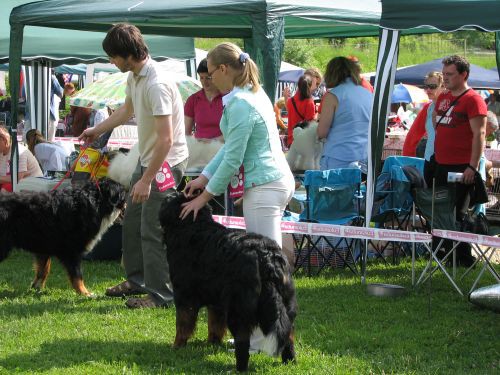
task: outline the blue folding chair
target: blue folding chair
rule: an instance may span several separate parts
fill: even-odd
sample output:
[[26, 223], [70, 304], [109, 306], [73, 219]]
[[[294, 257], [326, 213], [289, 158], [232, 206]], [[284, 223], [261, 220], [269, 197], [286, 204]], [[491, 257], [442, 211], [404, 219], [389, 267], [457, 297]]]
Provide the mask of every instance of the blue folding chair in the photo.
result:
[[[300, 221], [326, 224], [349, 225], [363, 225], [361, 214], [361, 170], [354, 168], [342, 168], [322, 171], [311, 170], [305, 171], [304, 182], [306, 193], [305, 208], [299, 217]], [[297, 253], [295, 265], [295, 271], [306, 266], [309, 275], [313, 264], [318, 267], [318, 273], [327, 266], [349, 268], [353, 273], [358, 274], [356, 263], [357, 258], [361, 252], [356, 250], [362, 242], [352, 239], [331, 237], [327, 236], [317, 236], [303, 235], [297, 243]], [[312, 262], [313, 256], [318, 257]]]
[[[406, 176], [403, 169], [406, 165], [414, 167], [423, 175], [424, 159], [412, 157], [398, 156], [389, 156], [384, 163], [382, 171], [376, 180], [374, 205], [372, 213], [372, 221], [379, 227], [401, 230], [407, 230], [410, 222], [411, 215], [413, 208], [413, 198], [411, 194], [411, 185]], [[383, 244], [375, 244], [369, 241], [375, 251], [375, 255], [385, 261], [383, 254], [390, 244], [392, 247], [393, 264], [397, 259], [401, 253], [405, 253], [405, 244], [391, 241]]]

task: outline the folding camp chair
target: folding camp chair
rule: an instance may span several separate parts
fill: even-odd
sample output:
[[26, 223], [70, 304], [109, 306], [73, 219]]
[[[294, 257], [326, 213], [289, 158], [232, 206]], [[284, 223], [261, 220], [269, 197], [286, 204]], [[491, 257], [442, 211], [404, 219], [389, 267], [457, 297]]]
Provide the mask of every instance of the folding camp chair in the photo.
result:
[[[429, 232], [433, 229], [456, 230], [455, 207], [455, 189], [452, 187], [436, 187], [433, 195], [433, 189], [414, 189], [413, 194], [417, 211], [420, 215], [424, 217], [427, 223]], [[431, 247], [424, 243], [424, 247], [429, 254], [429, 261], [416, 283], [416, 286], [424, 282], [438, 269], [442, 271], [457, 291], [462, 295], [464, 295], [455, 281], [456, 263], [455, 254], [455, 250], [460, 242], [454, 242], [452, 248], [444, 256], [440, 256], [439, 253], [445, 241], [443, 238], [434, 238]], [[446, 262], [448, 261], [450, 256], [453, 256], [453, 278], [448, 272], [445, 267]], [[434, 261], [437, 265], [432, 265]]]
[[[299, 216], [300, 221], [341, 225], [362, 225], [363, 221], [360, 214], [362, 196], [360, 191], [361, 181], [361, 170], [354, 168], [343, 168], [322, 171], [312, 170], [305, 171], [304, 184], [306, 191], [305, 209]], [[361, 241], [352, 239], [324, 236], [302, 235], [298, 241], [297, 246], [297, 253], [295, 265], [295, 270], [306, 267], [309, 274], [313, 265], [318, 267], [318, 273], [327, 266], [349, 268], [353, 273], [358, 274], [356, 262]]]
[[[401, 230], [407, 230], [409, 225], [413, 206], [413, 198], [411, 194], [411, 185], [403, 170], [404, 166], [410, 166], [414, 167], [423, 174], [424, 159], [412, 157], [398, 156], [389, 156], [384, 163], [382, 171], [376, 181], [374, 205], [373, 210], [372, 221], [379, 227]], [[376, 256], [385, 260], [383, 254], [388, 247], [392, 244], [392, 251], [393, 263], [395, 263], [400, 253], [405, 253], [405, 245], [391, 241], [375, 244], [370, 241]]]

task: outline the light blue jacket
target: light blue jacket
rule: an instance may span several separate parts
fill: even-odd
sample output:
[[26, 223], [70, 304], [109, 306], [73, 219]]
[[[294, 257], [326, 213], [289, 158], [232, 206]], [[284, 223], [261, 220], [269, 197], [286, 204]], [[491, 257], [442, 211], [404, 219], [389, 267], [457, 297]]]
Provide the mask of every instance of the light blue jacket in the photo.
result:
[[210, 194], [218, 195], [225, 192], [232, 176], [243, 163], [244, 171], [245, 189], [277, 180], [287, 174], [291, 173], [282, 150], [276, 123], [273, 106], [262, 87], [254, 94], [248, 86], [244, 88], [237, 87], [222, 98], [225, 105], [220, 124], [220, 128], [225, 140], [224, 145], [201, 173], [209, 179], [206, 189]]

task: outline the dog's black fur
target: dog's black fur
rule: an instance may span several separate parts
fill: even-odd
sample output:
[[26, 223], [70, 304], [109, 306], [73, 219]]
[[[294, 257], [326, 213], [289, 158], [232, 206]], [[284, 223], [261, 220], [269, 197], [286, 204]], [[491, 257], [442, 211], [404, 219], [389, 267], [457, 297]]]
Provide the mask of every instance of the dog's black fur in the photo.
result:
[[98, 183], [89, 181], [81, 187], [52, 191], [48, 193], [12, 193], [0, 194], [0, 261], [4, 260], [9, 254], [13, 248], [23, 249], [35, 254], [35, 278], [32, 284], [33, 288], [38, 289], [43, 288], [50, 270], [50, 257], [54, 256], [58, 258], [66, 269], [73, 287], [79, 294], [90, 295], [83, 282], [81, 267], [82, 256], [92, 248], [124, 208], [126, 193], [121, 185], [109, 179], [102, 179]]
[[160, 211], [160, 222], [163, 229], [176, 309], [176, 330], [175, 347], [185, 346], [194, 331], [199, 309], [206, 305], [208, 309], [208, 342], [221, 343], [227, 326], [234, 337], [237, 371], [247, 371], [249, 355], [249, 340], [253, 330], [259, 326], [265, 335], [276, 339], [270, 354], [281, 356], [284, 363], [295, 359], [293, 330], [297, 307], [295, 296], [295, 291], [289, 265], [276, 242], [262, 235], [229, 229], [213, 221], [210, 206], [206, 206], [199, 211], [194, 222], [192, 212], [184, 221], [179, 218], [182, 203], [188, 201], [181, 192], [169, 195], [163, 202]]

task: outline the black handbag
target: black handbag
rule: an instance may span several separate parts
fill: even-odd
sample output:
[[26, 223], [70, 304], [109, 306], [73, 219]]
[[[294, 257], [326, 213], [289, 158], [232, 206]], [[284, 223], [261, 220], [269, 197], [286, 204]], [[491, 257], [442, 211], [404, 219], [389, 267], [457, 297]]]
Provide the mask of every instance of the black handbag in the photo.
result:
[[482, 178], [481, 174], [477, 170], [475, 173], [473, 186], [470, 192], [470, 206], [478, 204], [486, 203], [489, 201], [488, 194], [485, 183]]

